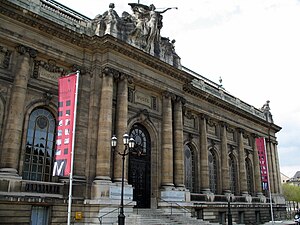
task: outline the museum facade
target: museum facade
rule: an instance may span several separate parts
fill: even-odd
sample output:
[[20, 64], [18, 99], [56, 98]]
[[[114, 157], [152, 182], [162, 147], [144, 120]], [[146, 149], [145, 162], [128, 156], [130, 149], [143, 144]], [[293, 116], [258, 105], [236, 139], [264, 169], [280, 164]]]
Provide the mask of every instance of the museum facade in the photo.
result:
[[[207, 221], [225, 224], [228, 199], [231, 203], [233, 221], [240, 224], [261, 223], [271, 220], [270, 192], [262, 189], [260, 159], [256, 144], [256, 138], [264, 138], [265, 141], [272, 206], [275, 219], [282, 219], [285, 215], [285, 202], [282, 195], [276, 133], [282, 128], [274, 124], [267, 102], [262, 109], [258, 109], [231, 95], [221, 86], [181, 65], [180, 58], [175, 52], [174, 41], [160, 36], [162, 25], [162, 12], [156, 12], [155, 7], [135, 3], [129, 4], [133, 13], [124, 12], [120, 17], [114, 9], [114, 4], [110, 4], [103, 14], [90, 19], [52, 0], [1, 0], [0, 11], [0, 205], [0, 221], [10, 224], [39, 224], [33, 221], [42, 221], [46, 224], [65, 224], [66, 220], [69, 178], [52, 176], [55, 153], [58, 110], [58, 78], [80, 70], [79, 80], [74, 159], [74, 169], [72, 217], [76, 217], [81, 224], [99, 224], [98, 217], [119, 207], [122, 175], [122, 158], [117, 152], [123, 152], [122, 136], [126, 133], [135, 140], [135, 147], [125, 160], [125, 177], [124, 200], [127, 214], [134, 213], [133, 208], [163, 209], [167, 211], [186, 209], [194, 216]], [[114, 134], [118, 140], [117, 148], [113, 149], [110, 141]], [[82, 216], [77, 218], [75, 212], [80, 212]]]

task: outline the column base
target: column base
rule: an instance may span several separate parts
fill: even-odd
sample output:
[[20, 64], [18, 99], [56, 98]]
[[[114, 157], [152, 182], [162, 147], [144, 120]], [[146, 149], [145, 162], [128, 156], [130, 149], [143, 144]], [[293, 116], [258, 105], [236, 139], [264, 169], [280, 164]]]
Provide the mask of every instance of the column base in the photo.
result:
[[[91, 199], [109, 198], [109, 193], [110, 185], [113, 183], [109, 180], [94, 179], [91, 189]], [[100, 178], [98, 177], [97, 177], [95, 178]]]
[[[162, 187], [165, 189], [161, 191], [160, 196], [161, 200], [163, 201], [170, 202], [174, 201], [175, 202], [185, 202], [186, 200], [186, 191], [184, 190], [179, 190], [173, 187], [174, 188], [168, 187], [170, 188]], [[190, 197], [187, 198], [190, 199]], [[188, 193], [190, 193], [189, 191]]]
[[[122, 186], [121, 182], [115, 183], [110, 182], [112, 181], [104, 180], [94, 180], [92, 186], [92, 191], [91, 198], [94, 199], [101, 199], [120, 200], [121, 198], [121, 190]], [[125, 202], [125, 200], [132, 201], [133, 199], [133, 189], [132, 185], [124, 184], [124, 191], [123, 198]]]

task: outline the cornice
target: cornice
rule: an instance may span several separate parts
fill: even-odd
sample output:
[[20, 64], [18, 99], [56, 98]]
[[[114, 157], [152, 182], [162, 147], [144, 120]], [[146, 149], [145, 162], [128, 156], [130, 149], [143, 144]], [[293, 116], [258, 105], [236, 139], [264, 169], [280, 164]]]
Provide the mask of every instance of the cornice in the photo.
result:
[[277, 132], [282, 129], [278, 126], [274, 124], [270, 125], [267, 121], [259, 117], [247, 112], [240, 108], [234, 105], [232, 105], [225, 101], [215, 96], [214, 95], [200, 89], [196, 88], [191, 84], [187, 84], [185, 85], [184, 85], [183, 89], [185, 92], [204, 100], [208, 102], [224, 109], [233, 113], [260, 124], [264, 126], [264, 127], [268, 127], [270, 126]]
[[58, 38], [78, 46], [83, 47], [87, 45], [89, 41], [87, 35], [78, 33], [62, 26], [51, 21], [33, 12], [24, 9], [18, 6], [13, 4], [10, 2], [1, 0], [0, 9], [0, 14], [7, 16], [11, 20], [15, 20], [19, 22], [43, 32], [47, 33], [47, 34]]
[[88, 47], [91, 49], [96, 49], [91, 47], [93, 46], [100, 50], [105, 51], [114, 51], [122, 54], [126, 56], [150, 67], [172, 77], [184, 83], [189, 83], [194, 77], [185, 73], [185, 72], [170, 65], [153, 56], [146, 53], [141, 50], [122, 41], [109, 35], [106, 35], [102, 37], [93, 36], [93, 43]]

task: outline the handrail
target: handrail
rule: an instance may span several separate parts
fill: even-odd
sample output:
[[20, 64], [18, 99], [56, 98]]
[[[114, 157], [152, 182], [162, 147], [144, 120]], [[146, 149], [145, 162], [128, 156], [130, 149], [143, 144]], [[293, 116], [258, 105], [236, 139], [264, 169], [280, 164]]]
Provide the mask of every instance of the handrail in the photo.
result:
[[[120, 207], [118, 207], [114, 209], [98, 217], [98, 219], [100, 223], [100, 225], [102, 224], [102, 219], [106, 216], [116, 211], [117, 209], [118, 211]], [[130, 201], [132, 202], [128, 202], [126, 205], [125, 203], [125, 206], [130, 204], [134, 201]]]
[[187, 212], [192, 214], [192, 211], [189, 209], [185, 207], [180, 205], [176, 202], [173, 202], [165, 200], [161, 198], [157, 198], [164, 202], [169, 203], [167, 204], [171, 204], [171, 214], [172, 216], [172, 212], [173, 204], [174, 204], [185, 211], [184, 213], [186, 214]]

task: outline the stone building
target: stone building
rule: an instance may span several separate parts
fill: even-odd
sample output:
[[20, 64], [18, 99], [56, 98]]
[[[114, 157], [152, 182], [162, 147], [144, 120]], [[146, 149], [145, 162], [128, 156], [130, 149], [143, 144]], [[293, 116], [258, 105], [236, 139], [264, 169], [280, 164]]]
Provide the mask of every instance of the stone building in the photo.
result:
[[[52, 0], [0, 0], [0, 211], [0, 221], [13, 224], [42, 224], [66, 224], [68, 189], [69, 177], [52, 177], [55, 148], [58, 91], [57, 78], [80, 69], [75, 148], [72, 217], [79, 211], [84, 216], [75, 223], [88, 224], [99, 224], [98, 217], [119, 207], [122, 173], [122, 158], [115, 152], [123, 150], [122, 137], [125, 132], [135, 139], [135, 152], [129, 154], [125, 161], [125, 210], [127, 217], [135, 212], [134, 208], [162, 209], [167, 212], [187, 210], [200, 219], [226, 224], [227, 200], [231, 198], [232, 221], [242, 224], [258, 224], [271, 219], [269, 194], [262, 191], [258, 154], [255, 143], [257, 137], [266, 137], [270, 184], [275, 218], [280, 219], [284, 214], [284, 200], [281, 194], [279, 163], [276, 134], [281, 128], [274, 123], [267, 102], [262, 109], [258, 109], [231, 95], [219, 85], [181, 65], [180, 58], [175, 52], [174, 42], [159, 35], [162, 28], [162, 12], [158, 12], [153, 5], [149, 6], [133, 3], [129, 5], [133, 13], [124, 12], [120, 17], [114, 9], [114, 4], [110, 4], [107, 11], [92, 20]], [[111, 150], [111, 137], [115, 134], [118, 139], [116, 151]]]

